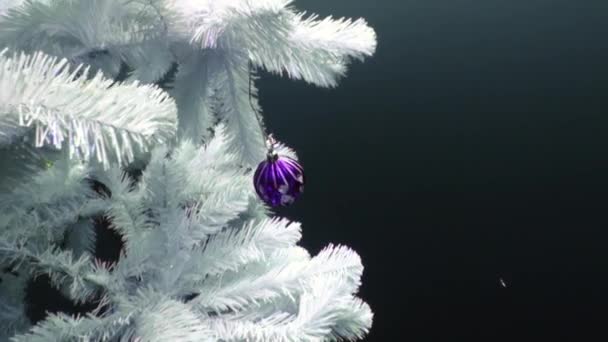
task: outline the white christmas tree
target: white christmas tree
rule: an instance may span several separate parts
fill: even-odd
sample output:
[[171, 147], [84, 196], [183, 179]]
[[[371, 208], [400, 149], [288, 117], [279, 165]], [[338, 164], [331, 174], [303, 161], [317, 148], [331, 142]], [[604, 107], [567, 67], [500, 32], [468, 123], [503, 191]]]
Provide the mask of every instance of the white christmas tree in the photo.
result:
[[[273, 216], [272, 209], [255, 195], [251, 172], [266, 156], [265, 135], [257, 99], [255, 67], [324, 87], [335, 87], [350, 61], [374, 54], [377, 36], [364, 20], [322, 18], [296, 11], [290, 0], [0, 0], [0, 267], [0, 341], [321, 341], [361, 339], [370, 329], [373, 315], [368, 305], [356, 297], [363, 269], [359, 255], [345, 246], [329, 245], [314, 257], [297, 245], [301, 235], [301, 224]], [[77, 304], [97, 300], [97, 308], [83, 316], [52, 312], [33, 326], [26, 314], [25, 288], [29, 279], [47, 274], [52, 285]], [[94, 217], [105, 216], [124, 243], [118, 259], [111, 264], [95, 259]], [[294, 151], [279, 143], [277, 153], [298, 159]]]

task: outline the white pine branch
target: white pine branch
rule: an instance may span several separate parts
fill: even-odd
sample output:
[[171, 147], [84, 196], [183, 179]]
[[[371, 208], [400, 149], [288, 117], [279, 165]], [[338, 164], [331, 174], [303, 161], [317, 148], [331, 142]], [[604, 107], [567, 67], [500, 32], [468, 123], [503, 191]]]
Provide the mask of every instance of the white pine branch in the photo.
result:
[[87, 217], [79, 220], [74, 224], [68, 227], [66, 237], [66, 247], [70, 249], [77, 258], [83, 254], [94, 255], [95, 251], [96, 236], [95, 229], [92, 219]]
[[[128, 174], [115, 167], [95, 176], [99, 181], [107, 186], [112, 196], [108, 200], [108, 207], [107, 214], [112, 223], [110, 227], [119, 233], [124, 244], [119, 260], [112, 267], [113, 271], [110, 276], [105, 276], [99, 281], [104, 281], [105, 286], [115, 289], [116, 294], [124, 290], [144, 274], [158, 270], [161, 266], [154, 263], [167, 254], [163, 252], [166, 239], [165, 231], [159, 229], [160, 222], [158, 218], [150, 217], [149, 210], [145, 202], [146, 191], [145, 184], [134, 185]], [[167, 211], [162, 212], [166, 215]]]
[[299, 292], [294, 294], [286, 295], [282, 295], [271, 300], [248, 307], [233, 313], [226, 313], [221, 317], [227, 320], [238, 321], [249, 321], [260, 322], [276, 315], [285, 315], [292, 319], [297, 314], [301, 295]]
[[236, 218], [238, 214], [247, 208], [252, 193], [249, 177], [242, 172], [235, 171], [236, 165], [236, 157], [226, 151], [223, 125], [217, 125], [214, 138], [204, 145], [196, 147], [190, 140], [183, 140], [168, 156], [168, 150], [163, 147], [159, 147], [152, 151], [151, 160], [142, 175], [141, 182], [142, 188], [146, 189], [144, 202], [154, 216], [156, 220], [168, 210], [179, 208], [188, 210], [191, 239], [201, 240], [223, 228], [230, 221]]
[[153, 6], [158, 6], [161, 0], [134, 1], [124, 0], [94, 0], [84, 1], [62, 0], [30, 0], [21, 2], [21, 6], [11, 6], [13, 10], [7, 11], [0, 19], [0, 41], [5, 45], [16, 45], [23, 50], [35, 50], [50, 46], [55, 42], [71, 46], [81, 45], [91, 49], [119, 45], [132, 44], [142, 41], [146, 38], [155, 37], [163, 26], [158, 13]]
[[0, 127], [0, 132], [15, 132], [20, 138], [8, 140], [6, 144], [0, 143], [0, 159], [2, 162], [2, 168], [0, 168], [0, 194], [11, 192], [15, 188], [21, 185], [24, 181], [28, 181], [38, 173], [48, 167], [49, 162], [58, 158], [59, 152], [45, 148], [37, 148], [27, 143], [30, 138], [26, 133], [29, 128], [23, 126], [23, 131]]
[[175, 99], [177, 105], [179, 118], [178, 136], [182, 139], [189, 139], [198, 144], [203, 140], [208, 140], [209, 134], [208, 130], [212, 127], [213, 121], [213, 115], [211, 111], [211, 105], [210, 96], [211, 90], [209, 86], [211, 80], [218, 69], [217, 60], [211, 53], [198, 51], [193, 51], [180, 62], [174, 83], [174, 87], [169, 91]]
[[0, 259], [4, 262], [19, 265], [26, 264], [31, 274], [35, 276], [43, 274], [49, 275], [52, 284], [57, 288], [67, 287], [70, 297], [77, 302], [83, 302], [91, 298], [97, 289], [96, 284], [86, 281], [84, 277], [85, 273], [90, 272], [92, 263], [88, 254], [83, 254], [78, 259], [74, 259], [71, 251], [62, 251], [54, 247], [52, 247], [39, 251], [26, 246], [27, 242], [19, 241], [8, 241], [4, 239], [0, 239]]
[[[225, 123], [219, 123], [213, 127], [214, 135], [212, 139], [205, 142], [203, 148], [197, 148], [196, 154], [189, 154], [189, 168], [210, 172], [214, 172], [225, 176], [227, 171], [233, 173], [238, 166], [239, 158], [235, 153], [231, 153], [229, 144], [231, 138]], [[179, 159], [186, 161], [185, 156]], [[227, 179], [231, 179], [231, 177], [224, 177]], [[178, 160], [176, 156], [176, 161]]]
[[262, 40], [246, 46], [253, 63], [275, 73], [287, 73], [288, 77], [296, 79], [302, 79], [310, 83], [323, 87], [336, 87], [340, 77], [344, 75], [350, 58], [361, 60], [366, 56], [371, 56], [376, 50], [376, 35], [374, 30], [368, 26], [365, 20], [360, 18], [354, 21], [343, 18], [335, 20], [330, 17], [320, 20], [315, 20], [318, 16], [314, 14], [303, 20], [305, 12], [289, 16], [289, 30], [286, 35], [271, 41]]
[[19, 126], [18, 121], [18, 117], [10, 118], [6, 117], [0, 120], [0, 158], [3, 162], [2, 168], [0, 168], [0, 194], [7, 193], [12, 191], [26, 181], [34, 177], [38, 173], [48, 168], [57, 161], [65, 158], [64, 151], [58, 150], [52, 147], [45, 146], [38, 148], [29, 142], [35, 141], [35, 133], [28, 127]]
[[266, 260], [273, 251], [294, 246], [301, 239], [301, 231], [300, 224], [296, 222], [291, 222], [286, 219], [277, 218], [267, 219], [260, 221], [250, 221], [242, 227], [226, 230], [216, 234], [206, 241], [201, 250], [196, 252], [186, 267], [186, 286], [190, 286], [207, 277], [219, 275], [228, 271], [237, 272], [244, 266], [250, 263]]
[[212, 318], [209, 323], [213, 329], [223, 341], [239, 341], [243, 340], [252, 341], [333, 341], [361, 339], [370, 329], [373, 316], [368, 306], [360, 300], [349, 295], [349, 287], [344, 278], [337, 274], [312, 277], [307, 282], [307, 291], [302, 294], [299, 300], [299, 309], [296, 315], [285, 313], [276, 313], [264, 319], [253, 321], [227, 319], [223, 317]]
[[[243, 226], [247, 222], [254, 220], [261, 220], [270, 217], [276, 216], [271, 209], [275, 209], [262, 201], [261, 201], [257, 195], [251, 195], [246, 208], [239, 213], [233, 220], [227, 222], [227, 226], [232, 227], [236, 227]], [[252, 175], [254, 171], [250, 171]]]
[[57, 243], [63, 239], [66, 227], [78, 221], [79, 217], [86, 217], [103, 211], [106, 206], [103, 200], [95, 199], [95, 194], [85, 180], [88, 174], [88, 169], [77, 161], [65, 158], [55, 161], [52, 167], [34, 174], [28, 183], [22, 183], [14, 187], [8, 192], [0, 194], [0, 227], [5, 238], [23, 238], [28, 239], [30, 246], [47, 247], [53, 243]]
[[209, 48], [227, 51], [237, 51], [245, 52], [253, 62], [271, 72], [280, 73], [286, 72], [289, 78], [300, 79], [324, 87], [335, 87], [340, 77], [344, 75], [349, 58], [362, 59], [373, 54], [377, 45], [375, 31], [369, 27], [364, 19], [353, 20], [342, 18], [334, 20], [330, 17], [317, 21], [317, 14], [304, 19], [305, 13], [295, 13], [290, 0], [272, 0], [264, 1], [236, 0], [216, 3], [208, 1], [203, 1], [196, 4], [186, 1], [176, 1], [176, 12], [181, 14], [182, 19], [174, 23], [174, 35], [184, 40], [186, 35], [191, 35], [190, 42], [201, 48]]
[[54, 204], [70, 197], [89, 197], [92, 191], [88, 189], [88, 185], [85, 180], [89, 173], [89, 169], [83, 164], [76, 161], [64, 159], [56, 160], [50, 167], [39, 171], [28, 183], [20, 184], [12, 189], [10, 194], [1, 194], [0, 208], [5, 209], [15, 206], [28, 208]]
[[104, 79], [100, 72], [93, 79], [88, 80], [85, 74], [77, 76], [66, 68], [66, 59], [57, 62], [57, 59], [39, 52], [32, 55], [15, 54], [9, 59], [5, 55], [8, 49], [4, 49], [0, 55], [0, 120], [13, 120], [18, 117], [20, 126], [34, 126], [36, 130], [36, 147], [51, 144], [58, 148], [67, 140], [69, 144], [70, 156], [78, 155], [90, 160], [94, 157], [107, 168], [111, 159], [117, 159], [118, 163], [134, 161], [136, 150], [147, 151], [149, 144], [164, 142], [172, 138], [175, 132], [176, 120], [176, 111], [174, 103], [163, 91], [154, 86], [139, 86], [137, 82], [126, 84], [112, 85], [113, 81]]
[[321, 49], [308, 50], [313, 46], [301, 44], [297, 39], [297, 33], [293, 40], [291, 35], [296, 32], [296, 25], [300, 21], [290, 6], [292, 0], [267, 0], [263, 1], [237, 0], [220, 2], [203, 1], [195, 5], [187, 1], [176, 1], [177, 12], [188, 19], [177, 20], [175, 25], [174, 34], [179, 39], [183, 40], [190, 36], [189, 41], [197, 47], [222, 50], [231, 54], [237, 51], [246, 55], [256, 64], [271, 72], [278, 73], [286, 72], [290, 78], [303, 79], [311, 83], [326, 87], [337, 85], [337, 77], [345, 74], [344, 62], [332, 54]]
[[369, 305], [359, 298], [354, 296], [352, 296], [347, 300], [338, 317], [334, 322], [332, 328], [331, 341], [340, 341], [344, 339], [353, 340], [363, 339], [364, 335], [368, 333], [372, 326], [374, 315]]
[[294, 324], [305, 330], [307, 335], [316, 336], [320, 339], [329, 335], [335, 340], [340, 337], [345, 338], [360, 338], [371, 326], [372, 315], [368, 305], [350, 295], [351, 287], [349, 280], [338, 275], [324, 276], [317, 276], [309, 280], [310, 291], [305, 292], [301, 297], [299, 311]]
[[112, 224], [111, 228], [120, 233], [122, 239], [125, 243], [125, 251], [128, 253], [139, 244], [138, 239], [143, 231], [152, 229], [155, 225], [146, 214], [146, 208], [143, 203], [144, 189], [138, 186], [133, 190], [134, 185], [132, 180], [127, 173], [116, 167], [114, 167], [105, 171], [104, 175], [98, 175], [96, 178], [108, 188], [111, 193], [111, 198], [108, 200], [109, 206], [107, 213], [111, 220]]
[[194, 221], [200, 227], [199, 231], [207, 235], [216, 233], [230, 221], [235, 219], [239, 213], [246, 209], [253, 194], [250, 175], [237, 169], [237, 155], [229, 151], [227, 130], [225, 124], [217, 124], [214, 129], [214, 135], [212, 139], [196, 150], [187, 142], [182, 144], [176, 151], [172, 159], [175, 165], [184, 165], [186, 177], [181, 195], [181, 202], [190, 206]]
[[346, 246], [330, 244], [324, 248], [314, 257], [307, 266], [305, 273], [307, 277], [315, 277], [321, 275], [329, 275], [338, 274], [342, 276], [344, 281], [344, 288], [347, 289], [349, 294], [354, 294], [358, 289], [361, 284], [360, 279], [363, 272], [363, 267], [360, 256], [353, 250]]
[[9, 9], [18, 7], [19, 6], [25, 1], [23, 0], [2, 0], [4, 1], [0, 2], [0, 16], [1, 16], [9, 10]]
[[199, 236], [210, 235], [214, 234], [224, 227], [238, 216], [239, 211], [243, 210], [247, 207], [249, 193], [244, 190], [245, 186], [250, 184], [237, 178], [236, 182], [225, 187], [222, 192], [211, 192], [203, 196], [199, 203], [190, 208], [193, 218], [193, 224], [198, 227]]
[[10, 339], [11, 342], [37, 342], [60, 341], [116, 341], [122, 334], [125, 329], [132, 321], [132, 313], [116, 312], [102, 317], [98, 317], [90, 313], [85, 316], [74, 317], [63, 313], [51, 313], [41, 322], [34, 326], [26, 333], [15, 336]]
[[192, 311], [191, 306], [178, 301], [165, 298], [147, 306], [143, 307], [140, 314], [134, 318], [134, 331], [127, 335], [132, 335], [133, 341], [158, 342], [172, 341], [189, 342], [212, 342], [217, 341], [216, 335], [203, 323], [202, 316]]
[[[188, 41], [200, 48], [214, 48], [218, 47], [225, 48], [239, 41], [250, 37], [242, 37], [238, 35], [249, 35], [253, 31], [249, 28], [254, 27], [259, 30], [265, 29], [259, 24], [266, 24], [266, 26], [290, 4], [293, 0], [240, 0], [218, 1], [203, 0], [199, 1], [177, 0], [172, 2], [167, 6], [175, 14], [170, 26], [170, 31], [174, 40]], [[267, 33], [273, 34], [272, 29], [268, 29]]]
[[[225, 174], [222, 170], [235, 156], [221, 154], [224, 136], [221, 125], [214, 139], [204, 146], [197, 148], [190, 142], [184, 141], [168, 156], [168, 148], [159, 147], [152, 151], [151, 160], [143, 174], [140, 184], [134, 188], [127, 176], [115, 167], [96, 178], [108, 186], [111, 193], [109, 214], [112, 219], [113, 227], [119, 231], [125, 241], [125, 253], [116, 265], [115, 272], [127, 276], [143, 276], [151, 284], [167, 291], [177, 290], [173, 284], [180, 276], [185, 265], [190, 259], [187, 255], [195, 245], [206, 239], [207, 235], [215, 233], [247, 207], [249, 193], [243, 190], [250, 186], [248, 177], [240, 176], [243, 181]], [[212, 154], [217, 153], [218, 158], [205, 158], [208, 152]], [[205, 159], [209, 164], [200, 165]], [[192, 201], [194, 205], [188, 206]]]
[[200, 293], [191, 303], [204, 311], [221, 311], [225, 310], [238, 311], [251, 306], [271, 301], [284, 295], [289, 296], [297, 295], [301, 290], [301, 285], [298, 279], [303, 276], [303, 272], [309, 260], [309, 255], [301, 251], [299, 247], [292, 247], [287, 249], [288, 253], [282, 250], [277, 251], [263, 261], [246, 265], [241, 272], [226, 272], [218, 276], [205, 279], [201, 286], [195, 290]]
[[103, 70], [109, 77], [116, 77], [119, 71], [121, 61], [128, 61], [136, 76], [146, 75], [139, 81], [144, 83], [163, 74], [170, 63], [171, 58], [166, 41], [166, 25], [159, 9], [163, 0], [146, 0], [142, 1], [122, 0], [92, 0], [84, 1], [62, 0], [51, 1], [43, 0], [24, 1], [15, 11], [10, 11], [0, 18], [0, 46], [7, 46], [27, 52], [41, 51], [66, 58], [77, 63], [90, 64], [93, 70]]
[[150, 160], [143, 172], [139, 183], [141, 189], [146, 189], [143, 192], [142, 203], [144, 206], [151, 209], [154, 219], [159, 220], [158, 216], [164, 214], [167, 209], [179, 207], [179, 194], [184, 191], [186, 176], [182, 166], [181, 165], [169, 164], [167, 156], [170, 150], [168, 146], [161, 145], [154, 148], [151, 152]]
[[338, 275], [344, 279], [349, 294], [354, 292], [360, 284], [360, 278], [363, 268], [360, 258], [355, 252], [346, 247], [329, 245], [310, 261], [297, 259], [287, 264], [283, 262], [274, 264], [271, 259], [265, 261], [271, 268], [259, 274], [251, 270], [234, 276], [234, 281], [222, 284], [222, 278], [214, 279], [204, 282], [200, 290], [201, 294], [192, 302], [206, 310], [224, 310], [228, 309], [237, 311], [250, 305], [269, 301], [280, 296], [301, 293], [305, 288], [304, 282], [314, 277]]
[[294, 29], [290, 34], [289, 40], [293, 44], [302, 48], [308, 48], [310, 55], [318, 51], [323, 51], [339, 58], [354, 58], [361, 61], [364, 57], [374, 55], [377, 44], [375, 31], [367, 25], [367, 22], [362, 18], [355, 20], [348, 18], [344, 18], [334, 19], [330, 16], [318, 21], [318, 15], [314, 14], [304, 19], [306, 12], [300, 12], [293, 19]]
[[171, 52], [168, 40], [159, 38], [146, 40], [138, 44], [133, 44], [133, 46], [120, 46], [116, 47], [117, 53], [120, 57], [132, 70], [126, 81], [133, 81], [137, 80], [143, 84], [153, 83], [161, 79], [171, 68], [175, 58]]

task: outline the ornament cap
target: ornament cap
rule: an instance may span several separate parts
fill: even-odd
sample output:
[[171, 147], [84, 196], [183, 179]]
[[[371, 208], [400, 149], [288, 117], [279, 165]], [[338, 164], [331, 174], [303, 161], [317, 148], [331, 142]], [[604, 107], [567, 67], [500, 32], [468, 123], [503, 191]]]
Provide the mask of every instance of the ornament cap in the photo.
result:
[[276, 147], [277, 142], [272, 133], [270, 134], [269, 134], [267, 138], [266, 143], [268, 149], [267, 156], [267, 160], [270, 162], [276, 162], [279, 156], [278, 155], [274, 148]]
[[272, 163], [277, 161], [279, 157], [277, 152], [274, 150], [269, 150], [267, 154], [267, 160]]

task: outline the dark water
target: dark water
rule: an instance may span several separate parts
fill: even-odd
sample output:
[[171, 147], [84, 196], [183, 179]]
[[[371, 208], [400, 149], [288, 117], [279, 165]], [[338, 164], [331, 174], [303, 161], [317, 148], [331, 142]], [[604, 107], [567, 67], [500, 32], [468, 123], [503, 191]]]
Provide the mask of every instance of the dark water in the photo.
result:
[[261, 102], [269, 128], [281, 140], [297, 150], [307, 173], [306, 192], [296, 205], [279, 212], [303, 224], [303, 244], [314, 253], [330, 242], [347, 244], [361, 253], [366, 269], [360, 294], [375, 310], [374, 326], [366, 341], [531, 341], [605, 341], [608, 334], [602, 327], [608, 312], [608, 77], [608, 1], [594, 0], [468, 0], [365, 1], [361, 0], [297, 0], [296, 7], [324, 15], [365, 17], [378, 33], [377, 54], [363, 63], [354, 63], [338, 88], [329, 90], [268, 75], [264, 76], [260, 86]]

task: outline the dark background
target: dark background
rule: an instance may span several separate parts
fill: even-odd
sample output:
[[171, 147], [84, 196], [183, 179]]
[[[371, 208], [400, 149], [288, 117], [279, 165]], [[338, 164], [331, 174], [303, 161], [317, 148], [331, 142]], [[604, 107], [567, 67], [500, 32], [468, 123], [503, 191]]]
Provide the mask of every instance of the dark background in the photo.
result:
[[351, 64], [348, 75], [336, 89], [325, 89], [264, 73], [260, 84], [260, 100], [268, 128], [276, 137], [297, 151], [307, 175], [306, 191], [295, 205], [277, 212], [303, 224], [303, 245], [314, 254], [330, 242], [349, 245], [361, 255], [365, 268], [360, 295], [375, 311], [373, 328], [365, 341], [607, 341], [608, 333], [603, 327], [608, 319], [608, 97], [608, 2], [604, 0], [381, 0], [298, 0], [295, 7], [325, 16], [365, 18], [378, 34], [378, 49], [373, 57]]

